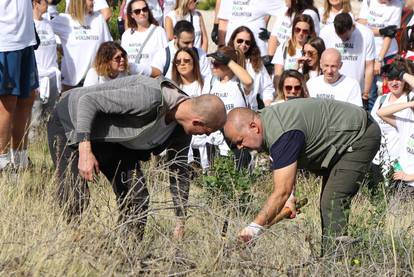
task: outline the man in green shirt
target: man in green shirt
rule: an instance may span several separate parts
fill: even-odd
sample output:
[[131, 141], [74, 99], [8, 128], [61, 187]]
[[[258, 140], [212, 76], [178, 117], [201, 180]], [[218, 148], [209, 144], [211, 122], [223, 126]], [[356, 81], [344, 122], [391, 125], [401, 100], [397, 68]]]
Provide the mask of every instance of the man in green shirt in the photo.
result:
[[265, 226], [270, 226], [272, 221], [281, 211], [285, 205], [294, 211], [295, 201], [293, 194], [296, 178], [297, 168], [303, 168], [323, 176], [320, 210], [322, 223], [322, 254], [330, 249], [332, 241], [346, 235], [346, 227], [351, 200], [358, 190], [367, 168], [378, 150], [380, 143], [380, 130], [378, 126], [363, 109], [351, 104], [332, 100], [308, 99], [295, 99], [284, 103], [265, 108], [257, 113], [248, 109], [242, 108], [235, 109], [230, 112], [224, 128], [226, 137], [239, 148], [245, 148], [268, 151], [272, 164], [274, 189], [254, 221], [239, 233], [239, 238], [246, 242], [252, 240], [262, 231]]

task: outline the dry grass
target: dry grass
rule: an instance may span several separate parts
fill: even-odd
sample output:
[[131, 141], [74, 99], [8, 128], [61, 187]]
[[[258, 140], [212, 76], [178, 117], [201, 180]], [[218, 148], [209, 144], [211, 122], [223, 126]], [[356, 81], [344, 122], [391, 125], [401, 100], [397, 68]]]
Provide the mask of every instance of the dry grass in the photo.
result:
[[[310, 202], [297, 219], [280, 223], [264, 233], [252, 248], [241, 249], [235, 242], [235, 233], [249, 222], [271, 188], [271, 176], [264, 176], [251, 188], [255, 200], [249, 204], [250, 212], [238, 212], [233, 203], [226, 205], [208, 201], [204, 189], [193, 185], [191, 190], [190, 209], [184, 240], [180, 242], [172, 240], [172, 229], [174, 224], [165, 169], [148, 164], [145, 167], [152, 200], [151, 212], [144, 239], [139, 245], [131, 243], [117, 224], [117, 210], [113, 193], [108, 182], [101, 178], [98, 182], [91, 184], [91, 203], [78, 227], [68, 225], [55, 202], [56, 186], [43, 133], [42, 138], [32, 143], [30, 151], [34, 164], [34, 169], [16, 175], [4, 174], [0, 179], [0, 276], [159, 276], [201, 275], [216, 276], [382, 276], [412, 276], [414, 271], [413, 250], [413, 223], [414, 205], [412, 201], [401, 201], [401, 197], [393, 196], [385, 201], [383, 196], [371, 201], [366, 193], [360, 193], [354, 201], [349, 232], [360, 241], [351, 247], [345, 247], [328, 258], [318, 259], [320, 234], [318, 204], [319, 180], [300, 178], [299, 195], [308, 197]], [[226, 240], [220, 236], [225, 218], [229, 218], [229, 227]], [[342, 258], [338, 253], [345, 253]]]

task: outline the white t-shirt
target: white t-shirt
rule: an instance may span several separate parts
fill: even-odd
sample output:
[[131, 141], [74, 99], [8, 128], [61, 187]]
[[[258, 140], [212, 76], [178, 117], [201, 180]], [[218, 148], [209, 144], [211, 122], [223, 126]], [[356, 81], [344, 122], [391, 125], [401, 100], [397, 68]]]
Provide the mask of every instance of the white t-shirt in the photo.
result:
[[38, 48], [35, 52], [36, 61], [39, 73], [40, 76], [47, 75], [51, 72], [53, 72], [58, 68], [57, 57], [57, 45], [55, 35], [49, 20], [45, 19], [39, 20], [34, 20], [35, 26], [41, 42]]
[[[94, 0], [94, 4], [93, 11], [96, 12], [100, 11], [102, 9], [107, 8], [109, 7], [106, 0]], [[65, 13], [69, 12], [68, 11], [68, 8], [71, 0], [66, 0], [66, 4]]]
[[[389, 100], [391, 93], [388, 94], [378, 97], [371, 111], [371, 116], [375, 119], [379, 126], [382, 134], [381, 139], [381, 143], [380, 148], [373, 161], [373, 163], [378, 165], [383, 163], [383, 169], [388, 170], [394, 161], [398, 159], [399, 155], [399, 135], [396, 128], [387, 123], [378, 116], [377, 112], [380, 106], [380, 102], [383, 101], [381, 108], [392, 104], [401, 103], [407, 102], [407, 95], [402, 95], [394, 102], [390, 103]], [[380, 100], [384, 97], [384, 100]]]
[[253, 32], [257, 44], [263, 56], [267, 54], [267, 43], [259, 38], [258, 35], [261, 31], [260, 28], [266, 28], [265, 16], [270, 15], [277, 15], [279, 11], [285, 7], [283, 1], [274, 1], [252, 0], [224, 0], [226, 1], [221, 1], [220, 10], [217, 17], [224, 20], [228, 20], [225, 43], [227, 43], [235, 29], [241, 26], [246, 26]]
[[201, 84], [197, 81], [195, 81], [190, 84], [184, 85], [185, 84], [180, 85], [180, 89], [182, 89], [188, 96], [193, 97], [200, 96], [202, 93], [202, 88]]
[[277, 39], [279, 43], [279, 45], [283, 45], [291, 36], [292, 29], [293, 17], [294, 16], [290, 17], [286, 14], [287, 9], [284, 10], [279, 12], [276, 18], [272, 28], [271, 36], [275, 36]]
[[247, 107], [246, 103], [247, 99], [246, 95], [243, 96], [244, 92], [242, 92], [242, 85], [236, 76], [232, 76], [234, 77], [227, 82], [221, 81], [216, 77], [214, 76], [210, 76], [205, 80], [203, 89], [201, 94], [213, 94], [219, 97], [223, 101], [227, 113], [233, 109], [239, 107]]
[[95, 58], [96, 53], [102, 42], [109, 41], [113, 41], [107, 25], [103, 17], [100, 13], [95, 12], [91, 15], [86, 15], [85, 20], [85, 26], [83, 26], [72, 18], [69, 14], [61, 14], [55, 17], [51, 22], [54, 33], [61, 39], [64, 54], [62, 58], [61, 70], [63, 79], [62, 83], [66, 85], [73, 86], [77, 85], [85, 76]]
[[[337, 15], [340, 13], [342, 13], [342, 9], [340, 12], [336, 13], [334, 13], [331, 11], [328, 18], [327, 19], [325, 23], [323, 23], [323, 16], [325, 11], [323, 7], [322, 7], [318, 9], [320, 18], [320, 30], [321, 30], [326, 26], [333, 23], [336, 16]], [[352, 13], [351, 12], [347, 13], [350, 15], [353, 21], [354, 21], [354, 17]]]
[[0, 2], [0, 28], [1, 32], [0, 47], [0, 52], [4, 52], [21, 50], [29, 46], [35, 45], [36, 41], [33, 22], [33, 13], [31, 1], [27, 0], [4, 0]]
[[138, 64], [151, 64], [154, 57], [156, 53], [167, 46], [167, 39], [166, 34], [163, 28], [155, 25], [151, 25], [146, 31], [142, 32], [135, 31], [131, 33], [132, 29], [128, 29], [124, 32], [122, 36], [121, 45], [126, 51], [128, 55], [128, 61], [131, 63], [137, 63], [137, 55], [141, 48], [143, 43], [147, 38], [153, 28], [155, 28], [150, 38], [146, 43], [142, 52], [141, 53], [141, 57]]
[[190, 14], [190, 13], [183, 17], [178, 17], [175, 12], [174, 9], [167, 14], [165, 15], [168, 16], [172, 21], [173, 27], [175, 26], [178, 21], [185, 20], [192, 23], [194, 30], [195, 37], [194, 46], [198, 48], [201, 48], [202, 44], [202, 36], [201, 21], [200, 16], [201, 18], [201, 14], [200, 12], [196, 10]]
[[[200, 48], [196, 48], [198, 53], [200, 67], [200, 71], [203, 78], [204, 79], [211, 74], [210, 62], [206, 56], [206, 53]], [[163, 73], [164, 67], [166, 63], [167, 59], [166, 52], [165, 48], [158, 51], [153, 59], [152, 63], [152, 67], [154, 67], [158, 69]], [[174, 44], [174, 40], [168, 42], [168, 47], [170, 54], [170, 64], [167, 72], [164, 76], [170, 79], [171, 79], [172, 73], [172, 69], [173, 65], [172, 64], [174, 57], [175, 54], [177, 50]]]
[[125, 72], [119, 73], [117, 77], [113, 79], [106, 76], [101, 76], [97, 73], [95, 68], [93, 67], [89, 69], [86, 75], [85, 80], [83, 85], [84, 87], [96, 85], [104, 83], [115, 79], [124, 77], [129, 75]]
[[375, 59], [375, 43], [373, 34], [370, 29], [363, 25], [355, 22], [355, 29], [348, 41], [343, 42], [335, 32], [334, 25], [330, 24], [321, 30], [320, 36], [324, 41], [326, 48], [336, 48], [341, 53], [343, 65], [340, 71], [341, 73], [358, 81], [362, 91], [364, 87], [365, 67], [365, 61], [371, 61]]
[[264, 65], [259, 72], [255, 72], [252, 65], [248, 59], [246, 62], [246, 68], [249, 74], [253, 79], [253, 90], [245, 97], [250, 105], [250, 108], [254, 110], [258, 110], [257, 95], [260, 95], [260, 98], [264, 101], [269, 100], [273, 100], [273, 96], [275, 91], [272, 81]]
[[319, 76], [309, 79], [306, 84], [309, 92], [310, 97], [322, 99], [331, 99], [346, 102], [362, 107], [361, 89], [357, 81], [349, 77], [342, 75], [335, 83], [331, 84], [324, 81], [324, 75], [319, 75]]
[[[408, 174], [414, 174], [414, 111], [411, 109], [405, 109], [403, 114], [399, 113], [395, 115], [396, 125], [400, 139], [399, 142], [400, 147], [399, 152], [399, 158], [398, 160], [404, 172]], [[414, 186], [414, 182], [408, 182], [408, 185]]]
[[283, 69], [286, 70], [293, 69], [297, 69], [297, 62], [298, 58], [302, 57], [302, 48], [297, 48], [294, 55], [292, 56], [289, 55], [287, 47], [288, 43], [286, 41], [285, 44], [282, 44], [278, 46], [274, 57], [273, 56], [272, 64], [276, 64], [283, 65]]
[[[391, 0], [389, 4], [382, 4], [377, 1], [379, 0], [364, 0], [362, 3], [359, 18], [368, 20], [368, 26], [371, 28], [381, 28], [392, 25], [395, 25], [400, 28], [402, 10], [401, 1], [399, 0]], [[391, 42], [390, 48], [384, 57], [398, 53], [398, 47], [395, 37]], [[376, 57], [380, 52], [382, 47], [383, 41], [383, 36], [375, 36]]]

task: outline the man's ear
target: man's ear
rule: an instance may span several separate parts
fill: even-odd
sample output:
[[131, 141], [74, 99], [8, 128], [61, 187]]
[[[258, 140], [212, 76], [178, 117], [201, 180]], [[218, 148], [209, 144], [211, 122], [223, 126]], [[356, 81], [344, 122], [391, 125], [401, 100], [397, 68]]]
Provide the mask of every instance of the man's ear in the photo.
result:
[[255, 133], [259, 133], [260, 132], [258, 124], [254, 121], [251, 121], [249, 125], [249, 129], [255, 132]]
[[202, 127], [206, 125], [205, 123], [198, 119], [193, 119], [192, 121], [192, 125], [195, 126], [202, 126]]

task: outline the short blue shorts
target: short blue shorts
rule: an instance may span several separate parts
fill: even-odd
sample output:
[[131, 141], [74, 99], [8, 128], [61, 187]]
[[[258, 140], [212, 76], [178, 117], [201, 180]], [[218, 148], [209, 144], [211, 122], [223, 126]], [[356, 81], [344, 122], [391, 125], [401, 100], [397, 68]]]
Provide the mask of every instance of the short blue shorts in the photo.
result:
[[29, 96], [31, 91], [39, 87], [38, 75], [35, 57], [33, 47], [30, 46], [21, 50], [4, 52], [0, 52], [0, 96], [7, 95], [12, 95], [21, 98], [25, 98]]

